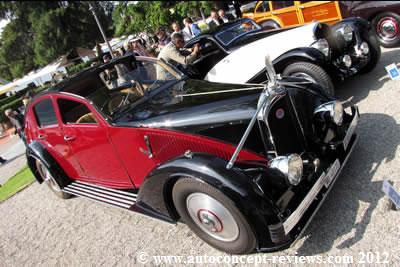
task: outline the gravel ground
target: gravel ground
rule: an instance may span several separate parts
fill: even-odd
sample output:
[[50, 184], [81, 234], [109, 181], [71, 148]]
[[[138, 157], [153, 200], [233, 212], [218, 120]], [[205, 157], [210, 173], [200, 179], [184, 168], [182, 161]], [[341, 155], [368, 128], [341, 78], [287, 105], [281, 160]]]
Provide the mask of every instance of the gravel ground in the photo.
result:
[[[400, 162], [398, 146], [400, 142], [400, 128], [399, 81], [390, 81], [383, 67], [391, 62], [400, 62], [400, 49], [384, 50], [380, 63], [372, 73], [350, 79], [340, 86], [338, 93], [339, 99], [347, 99], [354, 95], [352, 102], [358, 104], [362, 115], [359, 124], [360, 139], [351, 158], [324, 204], [306, 231], [304, 236], [291, 249], [270, 254], [254, 254], [268, 257], [280, 255], [335, 256], [352, 255], [354, 263], [362, 263], [364, 253], [370, 252], [381, 255], [381, 262], [388, 256], [388, 266], [400, 265], [399, 250], [400, 233], [399, 220], [400, 211], [389, 210], [387, 199], [381, 191], [383, 179], [392, 179], [399, 190], [400, 181], [398, 177]], [[106, 206], [81, 198], [76, 198], [64, 201], [56, 198], [46, 187], [36, 183], [0, 205], [0, 266], [47, 266], [51, 265], [64, 266], [132, 266], [138, 263], [138, 256], [146, 252], [148, 256], [161, 255], [203, 255], [214, 256], [227, 255], [212, 248], [200, 240], [183, 224], [171, 225], [130, 212]]]
[[1, 156], [8, 161], [4, 164], [0, 164], [0, 185], [5, 184], [8, 179], [10, 178], [24, 166], [26, 165], [25, 148], [24, 143], [20, 140], [18, 136], [14, 136], [12, 137], [5, 137], [8, 139], [0, 143], [0, 156]]

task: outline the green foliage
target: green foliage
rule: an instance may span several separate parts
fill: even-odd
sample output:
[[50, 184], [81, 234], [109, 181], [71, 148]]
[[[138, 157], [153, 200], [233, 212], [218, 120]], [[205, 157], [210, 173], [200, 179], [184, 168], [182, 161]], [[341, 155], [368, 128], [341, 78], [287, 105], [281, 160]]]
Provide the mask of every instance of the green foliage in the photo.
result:
[[[0, 77], [10, 80], [19, 77], [36, 68], [46, 65], [58, 57], [79, 46], [86, 47], [91, 47], [95, 45], [96, 41], [103, 42], [102, 37], [92, 14], [89, 8], [89, 2], [61, 1], [28, 1], [24, 2], [14, 1], [9, 2], [0, 2], [0, 19], [7, 18], [11, 20], [4, 28], [0, 41]], [[107, 35], [111, 35], [113, 31], [111, 14], [114, 6], [108, 2], [103, 2], [90, 2], [94, 7], [97, 14]]]
[[201, 18], [200, 8], [204, 14], [208, 14], [214, 5], [212, 1], [139, 1], [135, 4], [129, 4], [125, 1], [118, 4], [115, 8], [112, 16], [115, 27], [115, 34], [118, 36], [125, 34], [132, 34], [144, 31], [153, 32], [160, 26], [169, 27], [175, 21], [182, 23], [183, 19], [188, 16], [197, 18]]
[[67, 71], [69, 75], [71, 75], [79, 72], [89, 67], [93, 61], [94, 60], [90, 60], [90, 61], [80, 63], [67, 68]]
[[15, 100], [21, 97], [19, 96], [15, 94], [16, 95], [12, 95], [8, 97], [4, 98], [0, 100], [0, 106], [2, 106]]

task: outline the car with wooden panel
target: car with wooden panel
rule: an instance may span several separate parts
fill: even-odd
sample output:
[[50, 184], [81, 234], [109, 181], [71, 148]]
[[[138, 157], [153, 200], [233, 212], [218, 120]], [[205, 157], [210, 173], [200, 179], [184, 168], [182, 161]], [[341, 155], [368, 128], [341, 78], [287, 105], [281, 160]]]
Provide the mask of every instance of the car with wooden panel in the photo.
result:
[[376, 35], [381, 45], [385, 47], [394, 47], [400, 45], [400, 1], [257, 1], [253, 9], [242, 14], [244, 17], [253, 19], [266, 29], [273, 29], [291, 27], [301, 25], [315, 21], [324, 22], [329, 24], [333, 24], [345, 18], [354, 17], [360, 17], [369, 21], [372, 25], [372, 30]]

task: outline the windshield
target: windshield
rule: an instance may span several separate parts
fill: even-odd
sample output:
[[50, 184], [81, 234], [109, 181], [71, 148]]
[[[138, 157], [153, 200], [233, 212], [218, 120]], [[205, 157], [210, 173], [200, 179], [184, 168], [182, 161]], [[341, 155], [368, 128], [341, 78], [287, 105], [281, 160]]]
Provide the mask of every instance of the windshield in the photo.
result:
[[243, 21], [243, 20], [238, 23], [233, 25], [233, 26], [218, 33], [215, 36], [218, 40], [226, 46], [233, 42], [236, 39], [248, 33], [262, 28], [253, 21], [249, 20], [247, 20]]
[[155, 59], [136, 57], [136, 60], [124, 61], [118, 61], [114, 64], [110, 64], [107, 68], [98, 74], [97, 80], [99, 80], [96, 90], [89, 90], [89, 94], [81, 95], [92, 101], [95, 106], [104, 113], [111, 118], [116, 114], [127, 107], [138, 101], [151, 92], [167, 84], [174, 83], [182, 78], [181, 73], [165, 63]]

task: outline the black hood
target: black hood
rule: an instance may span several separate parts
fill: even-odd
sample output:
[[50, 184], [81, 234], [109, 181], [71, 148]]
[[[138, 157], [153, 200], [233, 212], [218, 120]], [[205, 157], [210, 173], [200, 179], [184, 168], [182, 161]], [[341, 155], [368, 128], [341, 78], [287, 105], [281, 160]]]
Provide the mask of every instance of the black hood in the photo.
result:
[[125, 126], [177, 129], [193, 132], [197, 132], [217, 125], [231, 123], [238, 121], [248, 121], [254, 113], [256, 108], [261, 89], [233, 92], [192, 96], [178, 96], [180, 95], [221, 91], [235, 89], [241, 89], [254, 86], [248, 85], [242, 85], [215, 83], [205, 81], [188, 79], [190, 80], [181, 81], [170, 87], [162, 90], [151, 98], [126, 112], [127, 113], [115, 122], [116, 125]]

